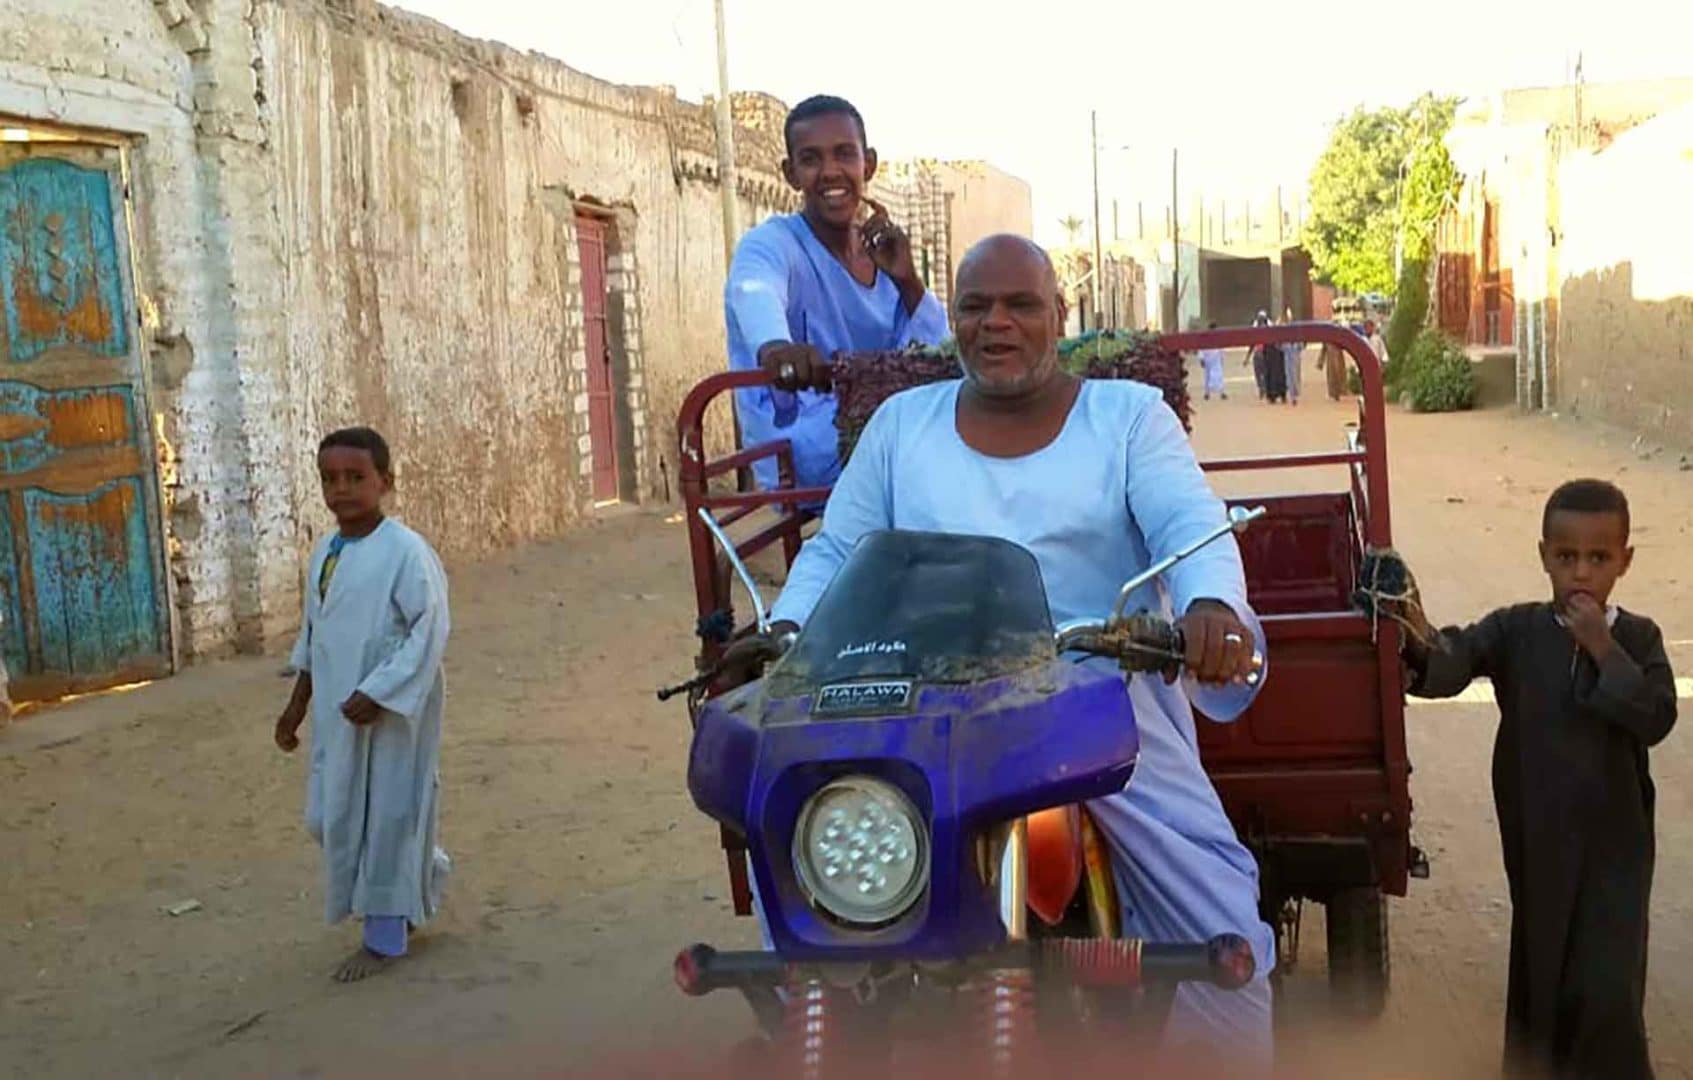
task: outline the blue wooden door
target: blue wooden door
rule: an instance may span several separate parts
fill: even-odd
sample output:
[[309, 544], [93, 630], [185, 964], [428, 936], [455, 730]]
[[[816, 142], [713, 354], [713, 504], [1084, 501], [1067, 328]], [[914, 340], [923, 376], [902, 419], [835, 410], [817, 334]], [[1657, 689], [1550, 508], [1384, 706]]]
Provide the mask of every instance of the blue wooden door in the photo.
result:
[[153, 677], [170, 671], [169, 633], [153, 453], [129, 276], [129, 240], [117, 148], [28, 143], [0, 145], [0, 508], [0, 636], [15, 700], [39, 699]]

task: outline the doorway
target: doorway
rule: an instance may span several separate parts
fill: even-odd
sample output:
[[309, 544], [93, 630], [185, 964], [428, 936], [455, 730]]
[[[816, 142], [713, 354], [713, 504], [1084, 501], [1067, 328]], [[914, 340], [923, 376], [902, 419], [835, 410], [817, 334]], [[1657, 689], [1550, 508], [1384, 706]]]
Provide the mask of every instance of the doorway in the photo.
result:
[[607, 244], [610, 224], [605, 218], [579, 211], [575, 219], [583, 310], [583, 337], [586, 359], [587, 420], [592, 464], [592, 497], [597, 506], [619, 501], [621, 494], [617, 440], [617, 401], [611, 344]]
[[49, 135], [38, 141], [25, 134], [0, 145], [0, 448], [0, 636], [15, 700], [38, 700], [157, 677], [171, 670], [170, 628], [156, 472], [131, 272], [125, 148]]

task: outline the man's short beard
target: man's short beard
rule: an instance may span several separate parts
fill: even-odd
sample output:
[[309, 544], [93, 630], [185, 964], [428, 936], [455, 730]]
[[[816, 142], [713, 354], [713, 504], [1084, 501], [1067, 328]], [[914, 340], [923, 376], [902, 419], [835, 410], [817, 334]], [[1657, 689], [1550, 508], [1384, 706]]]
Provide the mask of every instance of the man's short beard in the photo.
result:
[[1058, 365], [1054, 359], [1050, 364], [1044, 363], [1029, 369], [1013, 380], [985, 380], [978, 375], [975, 368], [966, 361], [961, 364], [966, 381], [982, 396], [992, 398], [1012, 398], [1027, 395], [1043, 387], [1060, 373]]

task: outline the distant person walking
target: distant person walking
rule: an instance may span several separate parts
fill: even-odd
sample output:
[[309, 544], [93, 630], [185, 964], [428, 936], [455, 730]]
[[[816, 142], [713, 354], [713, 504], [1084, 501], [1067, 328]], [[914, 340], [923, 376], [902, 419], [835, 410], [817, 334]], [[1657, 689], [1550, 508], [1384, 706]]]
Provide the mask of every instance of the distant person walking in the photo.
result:
[[[1302, 342], [1290, 342], [1281, 346], [1284, 362], [1287, 399], [1290, 404], [1297, 406], [1302, 386], [1302, 371], [1303, 355], [1306, 345]], [[1293, 321], [1291, 308], [1284, 309], [1283, 325], [1291, 325]]]
[[1388, 363], [1389, 359], [1387, 346], [1380, 332], [1381, 328], [1375, 321], [1371, 320], [1365, 323], [1365, 335], [1380, 364], [1384, 366]]
[[[1224, 387], [1224, 350], [1217, 348], [1202, 349], [1197, 355], [1203, 370], [1204, 378], [1203, 397], [1209, 401], [1214, 393], [1222, 400], [1227, 400], [1228, 396]], [[1208, 327], [1211, 331], [1217, 329], [1217, 323], [1211, 322]]]
[[1346, 353], [1340, 346], [1326, 343], [1321, 346], [1317, 362], [1318, 368], [1324, 372], [1327, 394], [1331, 401], [1340, 401], [1345, 391], [1346, 367]]
[[[1250, 358], [1258, 388], [1260, 399], [1273, 404], [1285, 399], [1287, 394], [1286, 365], [1279, 345], [1264, 345], [1253, 348]], [[1253, 327], [1271, 326], [1271, 321], [1266, 311], [1260, 310], [1254, 319]]]

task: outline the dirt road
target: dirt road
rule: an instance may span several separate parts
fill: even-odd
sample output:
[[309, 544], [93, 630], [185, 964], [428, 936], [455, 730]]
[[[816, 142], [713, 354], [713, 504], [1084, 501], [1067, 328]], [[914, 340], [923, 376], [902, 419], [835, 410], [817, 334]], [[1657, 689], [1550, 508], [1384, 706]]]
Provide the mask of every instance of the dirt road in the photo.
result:
[[[0, 1066], [19, 1075], [333, 1075], [411, 1071], [528, 1075], [647, 1045], [719, 1051], [751, 1030], [738, 1000], [682, 1001], [670, 987], [669, 960], [684, 942], [754, 943], [754, 928], [731, 917], [713, 829], [693, 811], [681, 783], [688, 734], [681, 705], [659, 706], [650, 691], [689, 672], [692, 616], [681, 529], [665, 511], [617, 516], [568, 540], [454, 570], [443, 828], [456, 865], [447, 907], [406, 965], [361, 986], [335, 987], [326, 976], [357, 932], [322, 925], [315, 850], [300, 826], [304, 757], [276, 753], [269, 728], [288, 691], [276, 657], [202, 666], [158, 685], [33, 713], [0, 733]], [[1351, 1074], [1362, 1061], [1384, 1076], [1486, 1075], [1497, 1060], [1508, 913], [1486, 774], [1493, 712], [1484, 704], [1417, 705], [1410, 714], [1417, 838], [1433, 859], [1433, 876], [1392, 907], [1395, 987], [1388, 1015], [1364, 1035], [1341, 1036], [1320, 1025], [1321, 919], [1307, 914], [1304, 965], [1283, 987], [1284, 1058], [1306, 1073]], [[1638, 559], [1619, 599], [1658, 618], [1682, 672], [1693, 675], [1693, 581], [1684, 580], [1693, 480], [1672, 454], [1643, 461], [1623, 436], [1586, 426], [1490, 413], [1433, 417], [1395, 415], [1390, 423], [1396, 540], [1418, 571], [1434, 615], [1454, 619], [1544, 591], [1533, 555], [1540, 502], [1556, 481], [1581, 472], [1619, 477], [1633, 498]], [[1660, 834], [1649, 1017], [1660, 1076], [1693, 1072], [1693, 843], [1693, 742], [1679, 732], [1654, 754]], [[1336, 446], [1348, 408], [1308, 400], [1296, 409], [1257, 406], [1247, 378], [1230, 402], [1202, 405], [1195, 435], [1203, 453]], [[173, 918], [163, 908], [190, 898], [201, 908]]]

